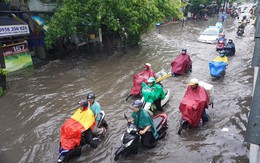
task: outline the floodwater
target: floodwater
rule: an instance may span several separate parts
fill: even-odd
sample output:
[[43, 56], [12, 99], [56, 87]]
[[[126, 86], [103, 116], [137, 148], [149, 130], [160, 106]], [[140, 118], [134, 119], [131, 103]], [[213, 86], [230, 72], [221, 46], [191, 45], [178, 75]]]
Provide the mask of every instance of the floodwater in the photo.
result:
[[[171, 98], [164, 108], [168, 116], [169, 129], [165, 138], [157, 143], [157, 147], [151, 150], [142, 150], [136, 155], [121, 159], [117, 162], [151, 162], [210, 163], [235, 162], [244, 163], [249, 162], [249, 145], [244, 140], [248, 114], [251, 101], [253, 77], [253, 70], [251, 66], [251, 62], [254, 44], [254, 27], [250, 25], [247, 26], [243, 37], [236, 37], [236, 31], [237, 21], [230, 18], [224, 24], [227, 38], [232, 37], [236, 46], [236, 55], [229, 58], [229, 65], [223, 79], [215, 80], [209, 74], [208, 63], [216, 57], [215, 45], [200, 43], [196, 41], [201, 31], [210, 25], [214, 25], [217, 19], [216, 17], [206, 21], [200, 20], [187, 22], [186, 27], [182, 28], [180, 23], [172, 23], [161, 27], [160, 35], [156, 29], [143, 36], [141, 46], [120, 50], [116, 49], [112, 52], [91, 52], [87, 51], [75, 52], [69, 57], [52, 61], [42, 67], [24, 69], [8, 75], [8, 90], [4, 96], [0, 98], [1, 111], [0, 122], [1, 140], [0, 163], [57, 162], [60, 129], [62, 125], [72, 114], [78, 101], [86, 97], [87, 92], [95, 91], [98, 100], [106, 114], [106, 119], [109, 124], [108, 134], [99, 145], [97, 149], [85, 148], [80, 156], [68, 162], [113, 162], [113, 156], [120, 144], [120, 138], [126, 127], [126, 121], [123, 117], [123, 113], [131, 114], [131, 100], [124, 101], [132, 85], [132, 74], [142, 71], [142, 65], [147, 62], [151, 63], [153, 69], [156, 73], [162, 69], [170, 71], [170, 62], [179, 54], [181, 47], [187, 47], [193, 63], [193, 72], [179, 77], [171, 77], [161, 82], [165, 88], [171, 89]], [[188, 81], [194, 77], [214, 85], [214, 108], [209, 108], [208, 113], [211, 119], [203, 128], [191, 129], [183, 132], [181, 136], [177, 134], [179, 120], [181, 116], [178, 107], [186, 90]]]

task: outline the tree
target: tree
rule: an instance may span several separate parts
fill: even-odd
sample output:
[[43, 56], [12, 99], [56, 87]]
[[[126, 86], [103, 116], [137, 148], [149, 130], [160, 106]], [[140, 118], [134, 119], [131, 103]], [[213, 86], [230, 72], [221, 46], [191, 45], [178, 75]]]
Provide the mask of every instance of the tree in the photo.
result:
[[154, 27], [154, 23], [166, 19], [171, 16], [174, 17], [181, 18], [182, 14], [179, 9], [182, 5], [181, 0], [104, 0], [60, 0], [57, 5], [55, 14], [51, 19], [48, 24], [48, 30], [46, 33], [46, 44], [49, 48], [55, 41], [59, 37], [68, 36], [82, 31], [86, 32], [90, 30], [96, 30], [101, 27], [104, 35], [119, 34], [125, 34], [127, 41], [128, 45], [137, 45], [140, 40], [140, 36], [144, 33], [148, 31], [152, 27]]

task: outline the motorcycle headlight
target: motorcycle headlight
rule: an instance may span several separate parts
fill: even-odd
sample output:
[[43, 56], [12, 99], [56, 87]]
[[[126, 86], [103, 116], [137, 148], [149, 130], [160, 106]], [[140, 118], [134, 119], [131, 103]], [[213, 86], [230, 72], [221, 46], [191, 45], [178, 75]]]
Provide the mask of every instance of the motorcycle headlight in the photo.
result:
[[131, 145], [131, 143], [134, 141], [132, 140], [127, 143], [122, 145], [125, 147], [126, 148]]

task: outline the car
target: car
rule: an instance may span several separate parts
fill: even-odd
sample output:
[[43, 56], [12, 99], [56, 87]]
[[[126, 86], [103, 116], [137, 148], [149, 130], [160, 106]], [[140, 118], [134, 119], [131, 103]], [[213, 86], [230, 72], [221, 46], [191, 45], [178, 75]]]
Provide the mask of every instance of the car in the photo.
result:
[[217, 26], [210, 26], [207, 28], [202, 32], [201, 33], [201, 34], [198, 39], [199, 42], [201, 42], [213, 44], [217, 43], [217, 40], [221, 32], [222, 34], [223, 30], [221, 27]]

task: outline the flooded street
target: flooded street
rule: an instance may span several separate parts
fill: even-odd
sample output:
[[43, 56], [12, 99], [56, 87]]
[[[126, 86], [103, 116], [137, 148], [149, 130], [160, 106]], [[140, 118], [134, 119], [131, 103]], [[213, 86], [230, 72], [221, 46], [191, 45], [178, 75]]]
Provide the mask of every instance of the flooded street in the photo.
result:
[[[214, 163], [230, 162], [243, 163], [249, 162], [249, 145], [243, 141], [247, 122], [247, 116], [250, 107], [253, 83], [253, 71], [251, 64], [254, 42], [254, 26], [247, 25], [243, 37], [236, 37], [237, 21], [230, 18], [223, 24], [226, 32], [226, 38], [233, 38], [236, 48], [236, 55], [229, 58], [229, 64], [223, 79], [217, 80], [210, 76], [208, 65], [218, 54], [215, 50], [215, 44], [208, 44], [197, 42], [200, 32], [210, 25], [215, 25], [217, 17], [204, 21], [190, 21], [186, 23], [186, 27], [182, 28], [180, 23], [174, 23], [162, 26], [160, 34], [155, 30], [143, 36], [140, 47], [117, 50], [110, 54], [104, 52], [90, 53], [83, 50], [79, 52], [74, 52], [72, 56], [61, 60], [55, 60], [39, 68], [28, 68], [8, 75], [8, 83], [9, 89], [5, 95], [0, 98], [0, 127], [1, 135], [0, 140], [1, 144], [0, 163], [16, 163], [39, 162], [52, 163], [57, 161], [61, 125], [74, 113], [76, 104], [90, 91], [94, 91], [102, 108], [106, 113], [106, 119], [109, 124], [108, 135], [99, 145], [97, 149], [86, 148], [82, 151], [82, 155], [69, 161], [78, 163], [89, 162], [113, 162], [115, 152], [120, 145], [120, 138], [127, 125], [122, 113], [130, 114], [132, 100], [124, 101], [132, 86], [132, 75], [141, 71], [143, 64], [147, 62], [151, 63], [153, 71], [157, 72], [163, 69], [170, 71], [170, 62], [175, 59], [183, 46], [187, 48], [193, 62], [193, 72], [179, 77], [171, 77], [161, 82], [165, 88], [169, 88], [171, 92], [170, 100], [163, 109], [168, 115], [169, 128], [165, 138], [157, 143], [157, 147], [151, 150], [141, 150], [139, 154], [117, 161], [121, 162], [147, 162]], [[179, 120], [181, 116], [178, 108], [186, 90], [189, 80], [194, 77], [214, 85], [214, 108], [207, 111], [211, 120], [202, 128], [192, 129], [183, 132], [181, 136], [177, 134]]]

